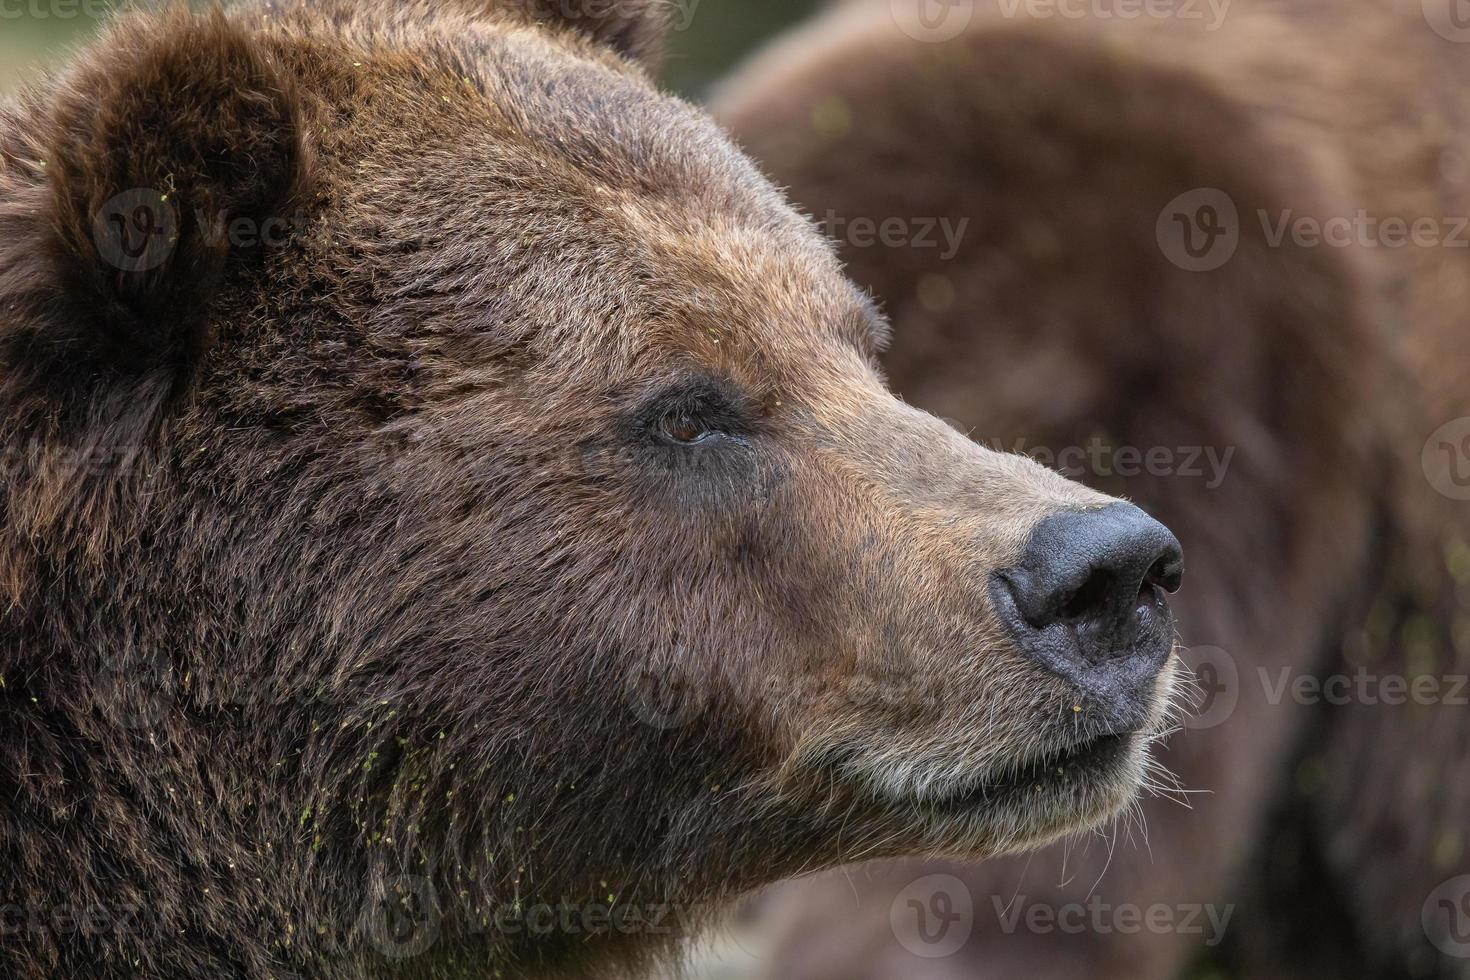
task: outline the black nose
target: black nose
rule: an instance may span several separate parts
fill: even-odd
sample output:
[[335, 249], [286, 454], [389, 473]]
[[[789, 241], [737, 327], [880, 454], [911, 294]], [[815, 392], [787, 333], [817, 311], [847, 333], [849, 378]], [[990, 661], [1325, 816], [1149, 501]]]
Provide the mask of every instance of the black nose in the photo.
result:
[[991, 591], [999, 612], [1021, 650], [1044, 666], [1119, 709], [1132, 709], [1168, 658], [1173, 643], [1173, 625], [1162, 593], [1178, 591], [1182, 575], [1182, 548], [1172, 533], [1135, 506], [1119, 503], [1094, 511], [1057, 513], [1041, 521], [1033, 531], [1020, 562], [998, 575]]
[[1137, 606], [1152, 600], [1160, 588], [1170, 593], [1178, 590], [1182, 574], [1182, 550], [1176, 538], [1161, 524], [1133, 505], [1117, 504], [1096, 511], [1059, 513], [1042, 521], [1033, 532], [1021, 562], [1004, 575], [1011, 585], [1020, 612], [1032, 627], [1043, 628], [1061, 619], [1087, 629], [1093, 639], [1117, 641], [1099, 645], [1099, 656], [1124, 654], [1138, 623]]

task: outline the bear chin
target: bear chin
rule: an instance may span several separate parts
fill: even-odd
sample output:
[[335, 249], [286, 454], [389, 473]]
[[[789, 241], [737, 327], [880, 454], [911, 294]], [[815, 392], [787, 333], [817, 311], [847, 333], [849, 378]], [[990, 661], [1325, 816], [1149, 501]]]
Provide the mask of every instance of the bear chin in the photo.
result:
[[1095, 829], [1117, 817], [1133, 801], [1143, 786], [1148, 765], [1148, 748], [1154, 737], [1146, 732], [1103, 735], [1020, 766], [1007, 776], [915, 805], [917, 823], [927, 841], [923, 849], [962, 859], [976, 859], [1032, 849], [1060, 837]]
[[1149, 753], [1154, 743], [1172, 730], [1171, 720], [1192, 694], [1189, 685], [1179, 682], [1178, 659], [1156, 679], [1154, 698], [1145, 722], [1134, 729], [1096, 732], [1060, 738], [1022, 757], [986, 766], [967, 776], [923, 779], [910, 773], [881, 775], [855, 756], [843, 767], [846, 777], [862, 784], [882, 823], [906, 828], [894, 838], [906, 851], [975, 860], [1031, 850], [1060, 838], [1103, 827], [1129, 809], [1145, 788], [1162, 782], [1166, 793], [1172, 778]]

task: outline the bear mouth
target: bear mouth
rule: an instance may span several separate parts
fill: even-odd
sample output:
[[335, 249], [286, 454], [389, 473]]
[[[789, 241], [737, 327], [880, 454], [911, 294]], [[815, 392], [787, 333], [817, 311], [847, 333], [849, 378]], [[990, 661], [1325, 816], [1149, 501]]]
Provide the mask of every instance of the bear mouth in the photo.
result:
[[947, 812], [983, 809], [1016, 802], [1023, 797], [1075, 790], [1079, 785], [1107, 780], [1128, 763], [1138, 736], [1136, 732], [1103, 734], [1022, 764], [1015, 771], [997, 779], [988, 780], [974, 787], [923, 801], [924, 808]]

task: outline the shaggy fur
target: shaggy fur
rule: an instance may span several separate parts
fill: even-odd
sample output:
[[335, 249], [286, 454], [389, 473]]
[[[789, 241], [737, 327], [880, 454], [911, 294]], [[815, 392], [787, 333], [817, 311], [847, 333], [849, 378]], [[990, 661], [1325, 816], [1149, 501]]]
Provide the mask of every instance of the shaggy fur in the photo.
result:
[[[1074, 474], [1150, 507], [1192, 545], [1191, 587], [1178, 605], [1184, 642], [1228, 651], [1239, 702], [1226, 722], [1177, 734], [1160, 760], [1201, 796], [1148, 801], [1127, 845], [1106, 840], [960, 870], [976, 898], [976, 933], [959, 956], [927, 962], [896, 946], [888, 922], [891, 897], [932, 865], [878, 869], [855, 890], [850, 876], [795, 893], [774, 914], [789, 938], [768, 969], [782, 980], [999, 976], [1170, 978], [1206, 951], [1199, 933], [1003, 929], [1006, 911], [1100, 901], [1112, 906], [1235, 905], [1225, 960], [1247, 977], [1463, 976], [1463, 965], [1427, 942], [1420, 912], [1439, 883], [1470, 871], [1465, 815], [1470, 715], [1463, 706], [1297, 705], [1270, 692], [1279, 679], [1354, 673], [1452, 679], [1470, 672], [1470, 516], [1426, 482], [1419, 455], [1433, 430], [1470, 412], [1470, 332], [1464, 328], [1470, 252], [1454, 248], [1273, 245], [1256, 215], [1349, 216], [1446, 219], [1470, 215], [1470, 58], [1427, 27], [1418, 2], [1234, 4], [1218, 32], [1181, 18], [1029, 19], [980, 2], [967, 29], [943, 44], [916, 40], [897, 29], [889, 2], [847, 4], [760, 55], [717, 99], [716, 114], [802, 206], [823, 221], [941, 218], [970, 223], [953, 259], [936, 249], [842, 246], [850, 272], [880, 298], [895, 322], [885, 366], [897, 391], [987, 441], [1057, 454], [1065, 447], [1209, 447], [1235, 455], [1218, 489], [1182, 472], [1121, 478], [1111, 471]], [[1240, 239], [1235, 256], [1213, 272], [1185, 272], [1161, 250], [1155, 223], [1172, 198], [1200, 188], [1222, 189], [1238, 207]]]
[[325, 1], [133, 17], [0, 113], [0, 859], [0, 974], [9, 977], [449, 977], [608, 973], [661, 948], [716, 900], [767, 881], [857, 858], [940, 850], [978, 856], [1012, 851], [1109, 817], [1133, 793], [1169, 696], [1173, 667], [1164, 669], [1112, 758], [1070, 768], [1043, 762], [1107, 734], [1103, 711], [1012, 648], [989, 605], [988, 585], [1046, 516], [1111, 502], [1020, 457], [988, 451], [889, 394], [872, 363], [885, 328], [824, 243], [699, 111], [657, 92], [633, 57], [656, 57], [657, 3], [355, 4]]

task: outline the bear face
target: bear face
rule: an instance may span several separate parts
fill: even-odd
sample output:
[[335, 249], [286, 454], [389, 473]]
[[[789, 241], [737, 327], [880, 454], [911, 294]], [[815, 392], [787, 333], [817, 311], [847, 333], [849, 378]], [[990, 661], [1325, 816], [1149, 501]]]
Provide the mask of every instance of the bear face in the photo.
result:
[[[646, 948], [670, 932], [649, 907], [692, 908], [813, 866], [921, 850], [981, 856], [1023, 848], [1107, 818], [1132, 795], [1172, 692], [1171, 626], [1161, 592], [1178, 584], [1179, 545], [1139, 512], [1017, 457], [987, 451], [889, 393], [873, 363], [885, 326], [822, 241], [701, 113], [656, 91], [633, 60], [652, 51], [656, 4], [453, 7], [324, 3], [128, 19], [69, 71], [5, 109], [0, 130], [0, 347], [6, 467], [3, 486], [5, 762], [21, 787], [6, 817], [11, 891], [49, 908], [54, 869], [85, 898], [147, 897], [137, 928], [84, 941], [46, 931], [12, 961], [20, 975], [146, 959], [163, 973], [454, 974], [486, 961], [532, 972]], [[535, 928], [528, 909], [637, 909], [643, 927]], [[377, 911], [407, 901], [433, 924], [423, 949], [384, 939]]]

